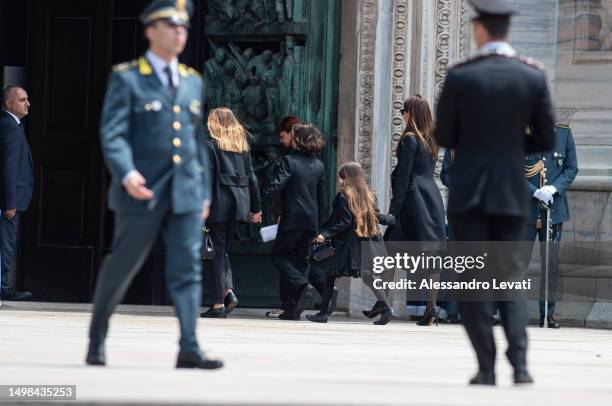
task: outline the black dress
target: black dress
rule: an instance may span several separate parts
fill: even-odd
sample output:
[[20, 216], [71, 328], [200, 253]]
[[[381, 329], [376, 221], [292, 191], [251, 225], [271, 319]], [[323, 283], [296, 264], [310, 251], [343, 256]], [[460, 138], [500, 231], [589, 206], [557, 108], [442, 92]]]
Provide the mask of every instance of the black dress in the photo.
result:
[[[329, 259], [321, 262], [319, 266], [329, 270], [335, 277], [342, 276], [360, 277], [362, 268], [362, 247], [367, 247], [368, 251], [367, 257], [374, 256], [385, 256], [386, 254], [381, 236], [362, 238], [357, 236], [355, 218], [349, 208], [348, 200], [345, 194], [341, 192], [336, 195], [332, 205], [332, 213], [321, 229], [319, 233], [327, 239], [333, 239], [335, 246], [335, 255]], [[377, 209], [377, 217], [379, 224], [391, 225], [395, 222], [393, 217], [380, 214]]]
[[390, 211], [397, 220], [396, 224], [388, 233], [388, 239], [392, 241], [442, 241], [446, 240], [445, 221], [445, 212], [442, 198], [434, 177], [435, 160], [427, 149], [412, 134], [406, 134], [399, 142], [396, 153], [397, 157], [397, 164], [392, 173], [392, 197]]

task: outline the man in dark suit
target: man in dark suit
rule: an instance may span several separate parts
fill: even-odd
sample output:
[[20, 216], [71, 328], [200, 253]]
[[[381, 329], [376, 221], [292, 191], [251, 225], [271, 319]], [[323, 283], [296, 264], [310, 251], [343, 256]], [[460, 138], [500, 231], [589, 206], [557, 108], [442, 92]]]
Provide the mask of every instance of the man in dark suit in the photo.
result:
[[[506, 0], [470, 0], [478, 14], [473, 20], [473, 35], [479, 50], [477, 55], [449, 70], [438, 105], [436, 138], [440, 145], [456, 150], [451, 170], [448, 209], [449, 224], [457, 241], [521, 241], [528, 201], [523, 170], [524, 154], [552, 149], [554, 141], [554, 118], [546, 78], [540, 64], [528, 58], [518, 57], [506, 40], [514, 7]], [[478, 359], [479, 372], [469, 383], [495, 385], [494, 367], [496, 351], [491, 323], [494, 301], [461, 301], [460, 314]], [[506, 353], [514, 369], [514, 383], [519, 384], [534, 382], [527, 371], [526, 301], [519, 299], [498, 302], [509, 347]], [[519, 252], [511, 252], [504, 259], [504, 267], [511, 270], [520, 270], [521, 264]]]
[[196, 335], [196, 326], [201, 300], [201, 277], [200, 258], [202, 221], [207, 217], [210, 198], [210, 178], [203, 168], [208, 167], [202, 136], [202, 104], [203, 86], [200, 74], [178, 62], [177, 58], [186, 45], [190, 14], [194, 8], [191, 1], [154, 0], [141, 14], [150, 49], [136, 61], [115, 66], [110, 77], [101, 119], [101, 142], [106, 164], [112, 176], [109, 192], [109, 206], [115, 213], [115, 229], [111, 252], [104, 259], [97, 282], [89, 334], [90, 341], [86, 361], [89, 365], [105, 365], [105, 343], [111, 315], [124, 296], [131, 282], [146, 259], [159, 232], [163, 232], [166, 249], [166, 280], [180, 326], [180, 347], [176, 367], [211, 369], [223, 367], [222, 362], [206, 358], [200, 350]]
[[33, 295], [29, 292], [21, 292], [10, 286], [9, 275], [15, 272], [19, 223], [23, 214], [28, 208], [31, 201], [33, 189], [33, 180], [32, 159], [29, 147], [21, 120], [27, 116], [30, 105], [27, 93], [23, 88], [16, 86], [10, 86], [3, 90], [3, 108], [0, 114], [0, 168], [1, 172], [0, 181], [0, 244], [1, 266], [1, 299], [8, 300], [26, 300]]

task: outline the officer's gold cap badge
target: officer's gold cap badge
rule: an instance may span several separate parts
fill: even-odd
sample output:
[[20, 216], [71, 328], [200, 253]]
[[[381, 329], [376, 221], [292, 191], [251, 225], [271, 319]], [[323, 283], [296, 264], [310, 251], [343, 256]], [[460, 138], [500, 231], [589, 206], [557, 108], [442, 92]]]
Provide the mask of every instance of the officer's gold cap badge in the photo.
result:
[[180, 11], [184, 11], [186, 6], [186, 0], [177, 0], [175, 6], [176, 9]]

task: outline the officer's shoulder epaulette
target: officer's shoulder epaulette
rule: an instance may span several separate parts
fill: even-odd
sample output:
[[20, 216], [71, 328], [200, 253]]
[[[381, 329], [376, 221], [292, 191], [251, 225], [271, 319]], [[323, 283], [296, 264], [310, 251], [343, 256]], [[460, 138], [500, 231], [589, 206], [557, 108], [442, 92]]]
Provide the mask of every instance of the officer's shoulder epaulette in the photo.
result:
[[137, 65], [137, 60], [132, 60], [132, 61], [120, 63], [112, 67], [113, 72], [124, 72], [136, 67]]
[[556, 126], [556, 127], [566, 129], [570, 129], [570, 125], [568, 124], [561, 124], [557, 123]]
[[190, 76], [194, 76], [202, 79], [202, 75], [196, 70], [183, 64], [179, 64], [179, 71], [182, 75], [186, 77]]
[[533, 58], [522, 55], [521, 55], [517, 57], [518, 60], [530, 66], [531, 66], [540, 70], [544, 70], [545, 68], [544, 64], [541, 62], [534, 59]]
[[194, 69], [189, 67], [188, 70], [188, 71], [190, 74], [200, 78], [202, 78], [202, 74], [198, 72], [198, 71]]

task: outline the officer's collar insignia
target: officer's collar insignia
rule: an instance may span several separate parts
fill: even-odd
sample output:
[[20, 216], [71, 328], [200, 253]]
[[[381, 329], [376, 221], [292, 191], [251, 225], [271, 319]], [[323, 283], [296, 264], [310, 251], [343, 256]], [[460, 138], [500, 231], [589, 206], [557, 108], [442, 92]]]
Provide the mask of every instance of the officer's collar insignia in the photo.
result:
[[184, 77], [188, 77], [189, 73], [189, 71], [186, 65], [182, 64], [179, 64], [178, 70], [179, 68], [179, 73]]
[[138, 60], [139, 73], [142, 75], [151, 75], [153, 72], [152, 68], [148, 62], [145, 57], [140, 57]]
[[177, 0], [175, 6], [176, 9], [180, 11], [184, 11], [185, 9], [186, 4], [186, 0]]
[[198, 100], [192, 100], [189, 106], [190, 111], [194, 114], [200, 114], [201, 106], [201, 102]]

